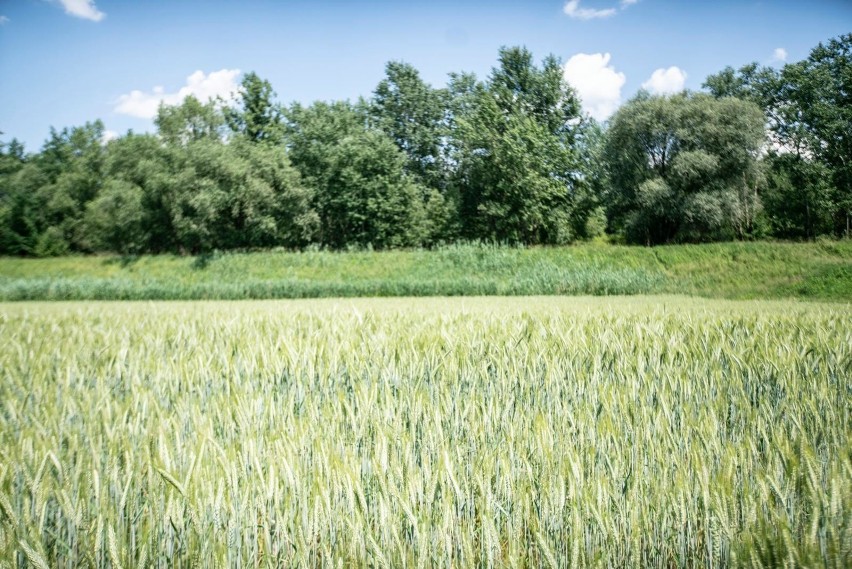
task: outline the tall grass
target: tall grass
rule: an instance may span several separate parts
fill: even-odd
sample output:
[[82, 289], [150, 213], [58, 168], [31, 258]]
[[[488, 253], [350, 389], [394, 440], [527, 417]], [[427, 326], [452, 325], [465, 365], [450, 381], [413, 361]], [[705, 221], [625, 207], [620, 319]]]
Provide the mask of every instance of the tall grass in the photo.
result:
[[464, 567], [477, 566], [852, 566], [852, 308], [838, 304], [713, 302], [664, 297], [657, 299], [411, 299], [237, 303], [0, 304], [0, 520], [0, 565], [37, 567], [310, 566]]
[[555, 248], [516, 248], [481, 245], [455, 245], [431, 251], [358, 251], [339, 253], [323, 251], [242, 253], [200, 257], [148, 256], [136, 259], [105, 257], [70, 257], [54, 259], [0, 259], [0, 300], [207, 300], [379, 296], [544, 295], [608, 295], [672, 293], [735, 298], [811, 298], [852, 301], [852, 241], [796, 244], [772, 243], [737, 243], [649, 248], [591, 245]]

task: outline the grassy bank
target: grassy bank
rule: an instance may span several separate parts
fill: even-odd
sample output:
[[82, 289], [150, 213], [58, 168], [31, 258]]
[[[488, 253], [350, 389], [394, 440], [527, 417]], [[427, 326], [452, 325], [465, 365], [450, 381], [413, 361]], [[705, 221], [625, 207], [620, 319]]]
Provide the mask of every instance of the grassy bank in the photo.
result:
[[223, 254], [205, 258], [166, 255], [124, 259], [117, 257], [69, 257], [50, 259], [0, 259], [0, 300], [148, 300], [255, 299], [378, 296], [539, 295], [681, 294], [740, 299], [763, 298], [807, 298], [841, 301], [852, 301], [852, 242], [823, 242], [819, 243], [736, 243], [670, 246], [651, 248], [601, 245], [525, 249], [482, 246], [452, 246], [433, 251], [335, 252], [318, 251]]

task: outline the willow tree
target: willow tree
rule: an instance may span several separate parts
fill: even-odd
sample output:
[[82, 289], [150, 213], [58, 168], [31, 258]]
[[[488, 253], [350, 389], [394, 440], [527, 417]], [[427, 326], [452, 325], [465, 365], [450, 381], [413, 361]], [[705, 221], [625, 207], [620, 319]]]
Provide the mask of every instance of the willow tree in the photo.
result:
[[630, 241], [650, 244], [677, 241], [704, 241], [746, 237], [753, 232], [760, 208], [759, 190], [763, 181], [757, 160], [764, 140], [764, 116], [756, 104], [734, 98], [716, 99], [708, 95], [684, 93], [671, 96], [651, 96], [643, 92], [623, 106], [612, 118], [608, 134], [606, 153], [612, 187], [608, 197], [609, 216], [614, 227], [623, 231]]

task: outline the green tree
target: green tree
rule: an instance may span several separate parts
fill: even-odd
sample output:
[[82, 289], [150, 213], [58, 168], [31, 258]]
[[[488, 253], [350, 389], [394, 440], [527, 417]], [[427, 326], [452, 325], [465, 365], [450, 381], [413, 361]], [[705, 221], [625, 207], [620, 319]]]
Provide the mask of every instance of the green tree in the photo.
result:
[[446, 174], [441, 142], [446, 132], [446, 91], [432, 88], [422, 80], [417, 70], [409, 64], [393, 61], [386, 64], [386, 76], [375, 89], [370, 110], [378, 128], [390, 136], [407, 157], [406, 170], [422, 184], [438, 190], [444, 190]]
[[789, 101], [789, 86], [785, 81], [780, 70], [766, 66], [762, 66], [755, 62], [743, 66], [736, 70], [729, 66], [717, 74], [708, 76], [703, 85], [714, 98], [732, 97], [755, 103], [763, 110], [766, 120], [766, 129], [768, 148], [771, 152], [783, 151], [800, 153], [807, 147], [806, 134], [798, 119], [799, 112]]
[[704, 94], [682, 94], [669, 97], [652, 96], [641, 93], [620, 109], [613, 118], [607, 136], [606, 155], [611, 185], [607, 198], [610, 218], [614, 228], [623, 231], [629, 240], [648, 244], [675, 241], [697, 241], [747, 237], [754, 234], [760, 209], [759, 190], [762, 178], [757, 159], [764, 137], [764, 119], [760, 108], [752, 103], [733, 98], [716, 99]]
[[156, 253], [176, 250], [178, 246], [170, 212], [170, 205], [175, 199], [172, 175], [184, 151], [179, 145], [166, 145], [161, 138], [148, 134], [130, 134], [108, 143], [105, 167], [105, 181], [118, 180], [141, 189], [142, 224], [145, 242], [143, 251]]
[[580, 164], [574, 149], [574, 140], [579, 120], [579, 103], [572, 89], [564, 81], [558, 59], [547, 57], [540, 68], [535, 65], [529, 52], [522, 48], [503, 48], [500, 52], [500, 65], [494, 68], [486, 84], [471, 83], [471, 77], [459, 77], [451, 88], [455, 95], [454, 110], [459, 113], [454, 119], [454, 160], [458, 169], [456, 180], [459, 187], [461, 219], [466, 237], [533, 244], [567, 242], [575, 237], [572, 230], [577, 178]]
[[365, 131], [343, 138], [334, 149], [331, 159], [328, 183], [319, 197], [320, 212], [328, 245], [338, 248], [350, 245], [369, 245], [378, 248], [413, 246], [421, 244], [424, 238], [422, 234], [424, 210], [420, 198], [425, 192], [405, 170], [405, 157], [388, 136], [379, 131]]
[[201, 102], [194, 96], [189, 95], [178, 105], [166, 105], [161, 103], [154, 121], [159, 135], [167, 145], [185, 145], [197, 140], [210, 140], [217, 141], [222, 139], [224, 134], [225, 118], [215, 101]]
[[71, 250], [85, 250], [85, 238], [82, 226], [86, 206], [98, 193], [103, 183], [103, 168], [106, 152], [103, 144], [104, 126], [100, 120], [78, 127], [66, 128], [61, 131], [53, 129], [41, 152], [33, 162], [47, 178], [35, 190], [36, 217], [30, 225], [38, 231], [37, 245], [31, 252], [39, 256], [63, 254]]
[[[769, 138], [766, 166], [774, 185], [775, 199], [784, 194], [789, 198], [786, 203], [773, 199], [772, 225], [781, 236], [812, 236], [814, 231], [849, 233], [852, 222], [852, 168], [849, 158], [852, 153], [852, 104], [852, 34], [846, 34], [815, 47], [806, 60], [786, 65], [781, 71], [751, 63], [735, 71], [730, 67], [706, 79], [705, 86], [715, 97], [737, 97], [756, 102], [765, 113]], [[833, 191], [829, 201], [834, 219], [833, 228], [824, 226], [821, 221], [826, 178], [813, 174], [821, 170], [832, 183]], [[800, 187], [801, 195], [795, 196], [783, 188], [791, 184], [808, 184]]]
[[799, 121], [809, 137], [808, 151], [830, 169], [835, 189], [834, 203], [836, 231], [847, 236], [852, 235], [852, 32], [832, 39], [815, 47], [806, 60], [785, 66], [782, 76], [789, 89], [787, 97], [795, 106], [799, 114]]
[[366, 128], [368, 117], [363, 110], [347, 101], [340, 101], [329, 103], [319, 101], [307, 107], [294, 103], [287, 111], [287, 144], [288, 155], [293, 164], [299, 171], [306, 185], [319, 189], [327, 186], [334, 149], [342, 138], [361, 132]]
[[0, 198], [0, 254], [27, 256], [36, 254], [39, 235], [44, 229], [43, 209], [37, 198], [38, 189], [49, 183], [47, 175], [34, 162], [29, 161], [16, 171], [3, 176], [3, 194]]
[[292, 164], [282, 148], [236, 141], [230, 145], [238, 157], [245, 162], [248, 176], [244, 183], [245, 189], [237, 200], [239, 217], [238, 232], [247, 231], [249, 246], [256, 247], [273, 245], [293, 248], [308, 245], [316, 240], [319, 229], [319, 217], [313, 206], [313, 190], [303, 183], [298, 171]]
[[[353, 245], [381, 248], [419, 245], [427, 242], [436, 224], [440, 224], [443, 201], [440, 194], [421, 185], [406, 169], [407, 157], [387, 134], [369, 126], [368, 108], [365, 104], [353, 105], [347, 102], [324, 103], [319, 102], [307, 107], [296, 104], [288, 110], [288, 149], [294, 165], [299, 169], [306, 184], [314, 190], [314, 202], [319, 218], [321, 244], [334, 248], [342, 248]], [[427, 219], [427, 210], [434, 216]]]
[[575, 146], [579, 163], [580, 176], [575, 182], [572, 216], [573, 233], [579, 238], [590, 239], [604, 235], [607, 228], [607, 219], [604, 204], [610, 187], [609, 174], [605, 154], [606, 146], [606, 131], [602, 125], [592, 118], [587, 118], [580, 124], [575, 141]]
[[[8, 143], [0, 143], [0, 180], [16, 172], [22, 168], [26, 162], [27, 157], [24, 146], [21, 142], [14, 138]], [[0, 185], [0, 198], [2, 198], [3, 185]]]
[[171, 198], [168, 204], [171, 225], [174, 229], [176, 242], [182, 250], [198, 253], [219, 249], [280, 246], [301, 246], [311, 240], [318, 222], [310, 207], [311, 193], [301, 186], [298, 174], [290, 165], [284, 153], [279, 150], [263, 148], [247, 140], [239, 139], [226, 144], [201, 139], [188, 145], [174, 161], [174, 168], [161, 191]]
[[109, 251], [124, 254], [137, 254], [143, 252], [147, 244], [147, 238], [144, 224], [145, 216], [143, 205], [143, 190], [135, 184], [123, 180], [113, 179], [107, 182], [98, 196], [87, 205], [84, 221], [85, 237], [89, 248], [96, 251]]
[[283, 139], [284, 129], [281, 107], [274, 102], [275, 93], [268, 81], [260, 78], [256, 73], [250, 72], [245, 75], [241, 83], [241, 87], [237, 95], [236, 105], [225, 107], [225, 117], [232, 132], [252, 142], [276, 145], [281, 143]]
[[771, 157], [768, 163], [767, 187], [762, 199], [773, 234], [779, 237], [799, 239], [812, 239], [818, 236], [832, 233], [834, 226], [834, 188], [831, 182], [831, 170], [819, 161], [810, 160], [794, 154], [785, 153]]

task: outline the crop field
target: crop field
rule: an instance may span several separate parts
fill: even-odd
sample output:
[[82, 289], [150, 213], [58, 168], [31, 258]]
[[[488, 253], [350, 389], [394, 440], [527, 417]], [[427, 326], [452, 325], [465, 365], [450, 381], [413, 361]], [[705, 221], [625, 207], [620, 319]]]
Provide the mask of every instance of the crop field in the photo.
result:
[[0, 305], [0, 567], [98, 567], [574, 567], [852, 566], [852, 306], [788, 301], [716, 301], [660, 296], [585, 298], [540, 297], [211, 302], [15, 303]]

